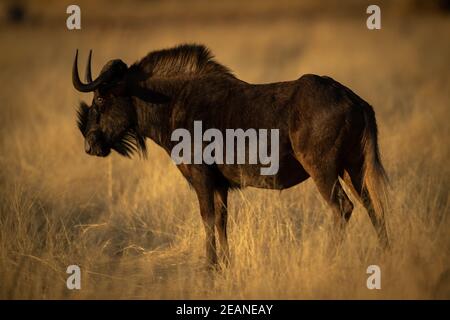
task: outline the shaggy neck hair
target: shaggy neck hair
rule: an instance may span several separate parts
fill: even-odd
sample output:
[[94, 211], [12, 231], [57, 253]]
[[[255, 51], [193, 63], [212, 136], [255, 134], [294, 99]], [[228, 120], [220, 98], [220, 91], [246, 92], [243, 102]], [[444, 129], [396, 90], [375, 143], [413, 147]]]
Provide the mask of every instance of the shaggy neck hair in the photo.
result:
[[234, 77], [229, 69], [215, 61], [209, 49], [202, 45], [190, 44], [184, 44], [173, 48], [156, 51], [150, 53], [140, 61], [135, 64], [135, 66], [152, 78], [196, 77], [207, 75], [218, 75]]

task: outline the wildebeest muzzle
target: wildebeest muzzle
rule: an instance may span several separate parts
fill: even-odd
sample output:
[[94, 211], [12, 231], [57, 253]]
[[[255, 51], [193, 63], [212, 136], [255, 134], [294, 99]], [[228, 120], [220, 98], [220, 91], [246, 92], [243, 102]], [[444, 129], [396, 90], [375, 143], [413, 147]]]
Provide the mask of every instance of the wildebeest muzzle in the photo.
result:
[[110, 148], [107, 145], [102, 133], [99, 131], [91, 131], [86, 135], [85, 142], [85, 150], [87, 154], [96, 156], [103, 157], [107, 156], [110, 152]]

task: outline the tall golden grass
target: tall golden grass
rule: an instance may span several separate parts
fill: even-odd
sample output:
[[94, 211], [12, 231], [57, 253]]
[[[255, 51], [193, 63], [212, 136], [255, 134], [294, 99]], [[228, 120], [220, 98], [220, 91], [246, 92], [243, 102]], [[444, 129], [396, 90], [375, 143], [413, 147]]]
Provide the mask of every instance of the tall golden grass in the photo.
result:
[[[61, 5], [61, 22], [8, 26], [0, 29], [0, 131], [0, 299], [62, 299], [135, 298], [139, 299], [192, 298], [336, 299], [359, 298], [378, 299], [401, 298], [450, 298], [449, 165], [450, 38], [448, 17], [437, 15], [414, 17], [400, 15], [383, 20], [382, 31], [366, 30], [364, 8], [352, 17], [331, 14], [310, 18], [306, 15], [287, 19], [226, 19], [192, 20], [133, 26], [124, 23], [97, 25], [87, 9], [82, 9], [88, 20], [81, 31], [65, 31], [65, 8]], [[306, 73], [329, 75], [351, 88], [374, 106], [380, 130], [379, 138], [383, 161], [391, 180], [391, 210], [386, 214], [393, 250], [384, 254], [378, 249], [376, 236], [365, 211], [352, 197], [356, 207], [348, 226], [345, 241], [336, 256], [330, 256], [326, 250], [332, 225], [331, 214], [311, 180], [283, 192], [251, 189], [233, 192], [230, 197], [229, 236], [232, 261], [228, 269], [210, 275], [204, 268], [204, 233], [195, 196], [165, 153], [149, 140], [149, 159], [126, 160], [113, 153], [109, 160], [90, 157], [83, 152], [83, 141], [75, 122], [75, 109], [80, 98], [90, 102], [91, 96], [75, 92], [70, 81], [71, 64], [76, 47], [84, 54], [94, 48], [94, 70], [98, 71], [107, 60], [119, 57], [130, 64], [152, 50], [174, 45], [181, 42], [200, 42], [210, 47], [220, 61], [232, 68], [241, 79], [251, 82], [269, 82], [295, 79]], [[66, 287], [66, 267], [73, 264], [80, 265], [82, 273], [82, 289], [70, 291]], [[373, 264], [380, 265], [382, 274], [382, 290], [368, 290], [366, 268]]]

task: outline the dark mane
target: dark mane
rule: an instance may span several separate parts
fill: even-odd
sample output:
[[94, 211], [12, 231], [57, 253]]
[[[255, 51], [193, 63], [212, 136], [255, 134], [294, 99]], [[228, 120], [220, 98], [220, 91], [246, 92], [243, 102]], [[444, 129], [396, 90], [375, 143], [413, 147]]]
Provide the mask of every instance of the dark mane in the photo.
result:
[[167, 78], [189, 76], [198, 76], [214, 74], [234, 77], [231, 71], [223, 65], [215, 61], [213, 56], [209, 49], [202, 45], [192, 44], [184, 44], [171, 48], [152, 52], [134, 65], [139, 68], [152, 77], [157, 78]]

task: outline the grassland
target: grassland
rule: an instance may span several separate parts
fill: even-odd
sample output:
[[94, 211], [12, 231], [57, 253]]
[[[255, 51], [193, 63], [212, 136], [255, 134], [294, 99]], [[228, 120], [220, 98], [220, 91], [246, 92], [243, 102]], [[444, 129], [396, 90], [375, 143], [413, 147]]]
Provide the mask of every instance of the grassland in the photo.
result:
[[[62, 299], [135, 298], [139, 299], [200, 298], [329, 299], [450, 298], [449, 175], [450, 18], [436, 14], [416, 15], [399, 10], [383, 13], [382, 31], [370, 31], [365, 28], [365, 6], [318, 11], [283, 1], [246, 4], [241, 11], [236, 5], [215, 4], [210, 11], [198, 0], [191, 7], [178, 3], [132, 2], [140, 11], [128, 6], [111, 12], [97, 2], [94, 8], [82, 0], [83, 30], [70, 32], [65, 29], [65, 5], [61, 2], [44, 2], [48, 8], [39, 8], [38, 2], [31, 2], [33, 18], [21, 25], [2, 24], [0, 35], [0, 299]], [[232, 69], [239, 78], [251, 82], [269, 82], [295, 79], [305, 73], [328, 75], [347, 85], [373, 105], [378, 119], [383, 160], [391, 180], [391, 209], [387, 217], [393, 249], [385, 255], [378, 249], [376, 237], [365, 210], [358, 203], [349, 224], [343, 246], [334, 258], [327, 254], [326, 246], [332, 225], [331, 214], [311, 181], [282, 192], [253, 189], [236, 191], [230, 195], [229, 235], [232, 263], [228, 269], [212, 275], [204, 270], [204, 234], [195, 196], [165, 153], [149, 140], [149, 160], [122, 158], [115, 154], [104, 160], [84, 154], [82, 137], [76, 128], [75, 109], [80, 99], [90, 101], [90, 95], [77, 93], [71, 85], [71, 64], [76, 47], [86, 56], [89, 48], [94, 48], [94, 73], [108, 60], [119, 57], [130, 64], [152, 50], [183, 42], [203, 43], [210, 47], [218, 59]], [[82, 290], [69, 291], [66, 287], [66, 267], [72, 264], [80, 265], [82, 272]], [[382, 290], [368, 290], [366, 268], [372, 264], [380, 265], [382, 272]]]

